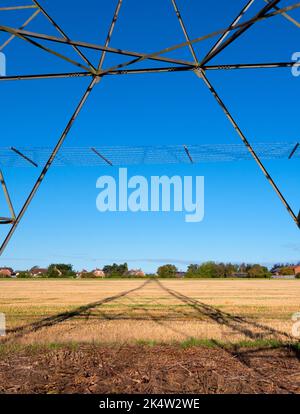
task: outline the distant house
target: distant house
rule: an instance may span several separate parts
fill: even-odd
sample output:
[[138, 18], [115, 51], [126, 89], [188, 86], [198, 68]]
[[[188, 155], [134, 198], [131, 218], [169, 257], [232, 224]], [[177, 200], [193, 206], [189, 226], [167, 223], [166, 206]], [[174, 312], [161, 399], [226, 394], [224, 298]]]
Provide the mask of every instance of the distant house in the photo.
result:
[[104, 274], [103, 270], [99, 269], [96, 269], [91, 272], [93, 273], [95, 277], [104, 278], [105, 278], [105, 272]]
[[234, 278], [248, 278], [248, 273], [244, 272], [235, 272], [237, 273], [233, 273], [232, 276]]
[[145, 273], [140, 269], [132, 269], [127, 272], [128, 277], [129, 276], [134, 277], [144, 277], [145, 275]]
[[33, 268], [28, 272], [34, 277], [37, 277], [43, 275], [45, 275], [48, 271], [48, 269], [44, 268], [35, 267]]
[[[281, 267], [277, 267], [273, 269], [272, 270], [272, 277], [275, 278], [293, 279], [297, 274], [300, 274], [300, 265], [296, 265], [294, 266], [290, 266], [286, 267], [286, 266]], [[284, 269], [286, 273], [286, 270], [290, 270], [290, 272], [288, 272], [292, 274], [283, 274], [283, 269]]]
[[277, 268], [273, 268], [271, 271], [271, 272], [274, 278], [274, 276], [279, 276], [281, 271], [281, 267], [275, 267]]
[[0, 276], [5, 277], [12, 277], [14, 273], [13, 269], [8, 267], [4, 267], [0, 268]]
[[186, 272], [180, 271], [178, 271], [175, 276], [177, 277], [175, 278], [184, 278], [186, 276]]
[[78, 271], [76, 274], [77, 277], [80, 278], [82, 277], [82, 275], [89, 273], [86, 269], [81, 270], [83, 271]]

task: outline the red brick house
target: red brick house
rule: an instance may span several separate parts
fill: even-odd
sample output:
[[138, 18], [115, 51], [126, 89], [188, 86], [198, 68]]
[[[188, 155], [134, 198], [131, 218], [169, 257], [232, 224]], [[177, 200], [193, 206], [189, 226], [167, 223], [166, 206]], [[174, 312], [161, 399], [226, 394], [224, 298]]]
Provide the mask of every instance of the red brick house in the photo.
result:
[[12, 276], [14, 273], [13, 269], [8, 267], [2, 267], [4, 268], [0, 268], [0, 276], [5, 277], [12, 277]]
[[45, 275], [48, 271], [48, 269], [35, 267], [30, 270], [30, 274], [34, 277], [39, 277], [37, 276]]
[[293, 270], [295, 275], [300, 274], [300, 265], [297, 265], [293, 267]]
[[105, 278], [105, 272], [104, 274], [103, 270], [99, 269], [96, 269], [91, 272], [93, 273], [95, 277], [104, 278]]

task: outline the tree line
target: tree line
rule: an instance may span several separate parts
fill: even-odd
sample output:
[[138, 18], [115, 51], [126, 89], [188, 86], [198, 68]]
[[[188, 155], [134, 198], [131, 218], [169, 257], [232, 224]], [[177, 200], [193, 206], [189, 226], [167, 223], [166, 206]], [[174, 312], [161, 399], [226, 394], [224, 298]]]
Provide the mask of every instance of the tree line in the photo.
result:
[[[270, 278], [272, 274], [267, 267], [257, 264], [238, 264], [240, 265], [229, 263], [218, 263], [211, 261], [200, 264], [192, 264], [188, 266], [187, 271], [184, 275], [185, 278], [230, 278], [234, 277], [257, 278]], [[176, 266], [170, 264], [159, 267], [157, 271], [158, 276], [164, 278], [176, 277], [178, 274], [178, 270]]]
[[[277, 264], [270, 270], [265, 266], [258, 264], [237, 264], [209, 261], [201, 264], [190, 264], [187, 268], [187, 272], [182, 272], [173, 264], [167, 264], [160, 266], [155, 274], [145, 274], [141, 271], [129, 271], [127, 263], [105, 265], [102, 270], [97, 269], [97, 271], [87, 272], [88, 271], [76, 272], [71, 264], [52, 264], [46, 269], [40, 269], [37, 265], [28, 271], [17, 272], [15, 277], [22, 278], [30, 278], [34, 277], [45, 278], [83, 278], [87, 279], [100, 277], [96, 273], [102, 273], [102, 277], [109, 278], [122, 278], [147, 277], [201, 279], [210, 278], [270, 278], [275, 273], [277, 269], [280, 269], [280, 275], [285, 275], [287, 276], [295, 274], [294, 269], [295, 265], [289, 264]], [[295, 277], [300, 278], [300, 273]]]

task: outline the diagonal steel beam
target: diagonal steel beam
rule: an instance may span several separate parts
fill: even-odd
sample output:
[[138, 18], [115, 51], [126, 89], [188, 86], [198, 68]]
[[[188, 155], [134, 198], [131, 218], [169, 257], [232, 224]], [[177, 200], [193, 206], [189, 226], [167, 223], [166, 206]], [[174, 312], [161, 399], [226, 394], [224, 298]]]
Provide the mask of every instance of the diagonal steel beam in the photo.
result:
[[[215, 49], [209, 55], [209, 56], [202, 61], [201, 64], [204, 65], [209, 61], [211, 60], [222, 51], [238, 38], [245, 32], [254, 25], [254, 22], [250, 22], [243, 27], [236, 31], [231, 37], [226, 40], [225, 40]], [[276, 5], [278, 4], [280, 0], [272, 0], [271, 2], [261, 9], [259, 13], [257, 13], [254, 19], [259, 19], [260, 17], [264, 17], [267, 13], [269, 11]], [[237, 27], [236, 24], [233, 28]]]
[[208, 88], [211, 92], [222, 109], [228, 119], [234, 128], [252, 156], [267, 179], [275, 191], [288, 212], [299, 228], [300, 228], [300, 223], [297, 217], [289, 204], [281, 192], [273, 179], [256, 153], [244, 134], [239, 127], [237, 123], [220, 97], [206, 76], [203, 70], [198, 71], [198, 76], [203, 79]]
[[18, 37], [35, 46], [68, 62], [89, 72], [91, 71], [91, 69], [69, 58], [64, 55], [44, 46], [44, 45], [41, 44], [33, 40], [32, 39], [21, 34], [24, 30], [18, 30], [7, 27], [5, 27], [5, 30], [1, 25], [0, 31], [2, 31], [10, 33], [16, 37]]
[[[182, 30], [187, 41], [190, 42], [190, 39], [187, 32], [186, 28], [177, 5], [175, 0], [171, 0], [176, 14], [180, 24]], [[191, 43], [189, 43], [188, 47], [189, 47], [191, 54], [196, 64], [198, 64], [198, 60], [195, 52], [194, 47]]]
[[[116, 7], [113, 17], [108, 33], [104, 46], [107, 48], [109, 46], [114, 29], [119, 15], [123, 0], [119, 0]], [[99, 70], [102, 68], [107, 51], [103, 49], [98, 67], [98, 71]]]
[[[146, 54], [137, 52], [124, 50], [116, 48], [108, 47], [103, 46], [81, 41], [75, 41], [71, 40], [67, 41], [66, 39], [39, 33], [17, 29], [11, 27], [5, 26], [0, 26], [0, 31], [16, 34], [14, 35], [21, 35], [27, 38], [34, 38], [69, 45], [74, 45], [85, 48], [93, 50], [105, 51], [111, 53], [135, 57], [143, 57], [147, 56]], [[193, 62], [179, 59], [174, 59], [165, 57], [157, 56], [149, 57], [150, 60], [160, 61], [170, 63], [185, 65], [194, 65]], [[209, 37], [213, 37], [213, 35], [208, 35]]]
[[[63, 37], [67, 41], [71, 40], [69, 38], [63, 30], [54, 20], [40, 4], [37, 0], [32, 0], [35, 5], [44, 15], [56, 29]], [[76, 52], [84, 61], [89, 66], [92, 71], [95, 71], [95, 67], [93, 65], [89, 60], [80, 50], [76, 45], [72, 45], [73, 48]]]
[[[225, 29], [219, 30], [204, 36], [188, 41], [163, 49], [157, 52], [151, 53], [143, 56], [123, 63], [112, 67], [105, 70], [98, 74], [102, 76], [110, 71], [118, 69], [138, 63], [147, 59], [151, 59], [156, 58], [161, 55], [167, 53], [171, 52], [195, 43], [203, 41], [216, 35], [224, 33], [224, 32], [229, 29]], [[264, 15], [265, 16], [255, 17], [244, 23], [237, 25], [235, 29], [239, 28], [243, 28], [249, 25], [249, 23], [253, 24], [259, 21], [263, 21], [265, 20], [281, 14], [286, 11], [293, 10], [300, 7], [300, 2], [295, 4]], [[195, 67], [199, 66], [194, 63]], [[0, 28], [1, 31], [1, 25]]]
[[81, 99], [67, 125], [58, 141], [51, 154], [42, 171], [34, 185], [30, 193], [21, 209], [0, 248], [0, 256], [1, 256], [14, 233], [34, 197], [41, 184], [45, 177], [48, 171], [55, 159], [60, 149], [68, 135], [73, 125], [82, 109], [90, 94], [93, 88], [97, 84], [97, 79], [94, 77]]
[[[190, 66], [190, 65], [197, 66], [193, 63], [174, 59], [162, 58], [161, 55], [183, 48], [191, 44], [199, 43], [216, 36], [222, 34], [228, 30], [228, 28], [222, 28], [206, 35], [201, 36], [189, 41], [186, 41], [149, 54], [142, 54], [134, 52], [123, 51], [115, 48], [104, 48], [104, 46], [94, 45], [87, 43], [70, 41], [69, 44], [75, 44], [78, 46], [85, 47], [96, 50], [105, 50], [108, 52], [132, 56], [137, 56], [138, 58], [110, 68], [102, 72], [101, 75], [110, 71], [137, 63], [147, 59], [152, 60], [158, 60], [171, 63], [184, 64]], [[264, 21], [268, 19], [282, 14], [286, 12], [300, 8], [300, 2], [274, 11], [258, 18], [255, 17], [243, 23], [237, 25], [233, 30], [246, 27], [250, 23], [255, 24], [253, 23]], [[5, 26], [0, 26], [0, 31], [23, 34], [24, 36], [28, 36], [64, 43], [68, 42], [64, 39], [56, 38], [52, 36], [43, 35], [36, 33], [25, 31], [20, 31], [20, 30]]]
[[[297, 27], [300, 28], [300, 23], [291, 16], [290, 15], [286, 13], [282, 13], [282, 16], [291, 22]], [[276, 10], [279, 10], [279, 7], [277, 6], [272, 7]], [[263, 0], [267, 3], [270, 3], [270, 0]]]
[[183, 147], [185, 151], [185, 152], [189, 159], [192, 164], [194, 163], [193, 159], [187, 146], [188, 145], [183, 145]]
[[22, 158], [37, 168], [38, 166], [38, 164], [36, 163], [31, 159], [27, 156], [17, 149], [13, 147], [11, 147], [11, 150], [21, 157]]
[[[14, 233], [18, 225], [23, 217], [36, 193], [50, 168], [69, 133], [72, 127], [85, 104], [94, 87], [99, 81], [99, 77], [94, 76], [92, 80], [84, 94], [81, 99], [67, 125], [58, 141], [49, 158], [37, 180], [34, 185], [29, 195], [20, 211], [18, 215], [15, 219], [10, 230], [7, 235], [0, 248], [0, 256], [1, 256]], [[102, 56], [99, 62], [98, 69], [101, 69], [101, 61], [103, 64]], [[112, 31], [108, 35], [109, 39], [107, 43], [109, 44]]]
[[17, 10], [32, 9], [36, 9], [36, 6], [34, 5], [26, 5], [24, 6], [12, 6], [4, 7], [0, 7], [0, 11], [13, 11]]
[[243, 8], [241, 11], [228, 28], [229, 29], [225, 32], [223, 34], [212, 47], [203, 59], [201, 63], [203, 65], [208, 61], [209, 57], [221, 44], [227, 37], [231, 32], [231, 30], [235, 27], [252, 5], [253, 4], [255, 0], [250, 0]]
[[108, 164], [108, 165], [113, 166], [113, 163], [107, 158], [99, 152], [99, 151], [92, 147], [91, 150], [100, 158]]
[[291, 159], [293, 157], [300, 145], [299, 143], [297, 143], [291, 152], [288, 158], [289, 159]]
[[[20, 26], [19, 30], [21, 30], [25, 28], [40, 12], [40, 10], [36, 10], [22, 25], [23, 26]], [[17, 36], [13, 34], [0, 46], [0, 51], [1, 51]]]
[[[228, 119], [236, 131], [248, 150], [269, 182], [279, 197], [281, 201], [296, 224], [300, 229], [299, 215], [298, 218], [281, 192], [273, 179], [256, 153], [244, 134], [231, 114], [225, 104], [221, 99], [217, 92], [207, 78], [205, 72], [202, 68], [198, 68], [200, 69], [195, 70], [196, 75], [203, 80], [206, 85], [222, 109]], [[189, 40], [188, 34], [184, 32], [184, 35], [187, 41]]]
[[9, 194], [7, 186], [5, 181], [4, 176], [1, 170], [0, 171], [0, 179], [1, 185], [3, 189], [6, 200], [10, 211], [12, 220], [15, 220], [16, 218], [16, 217], [13, 205]]

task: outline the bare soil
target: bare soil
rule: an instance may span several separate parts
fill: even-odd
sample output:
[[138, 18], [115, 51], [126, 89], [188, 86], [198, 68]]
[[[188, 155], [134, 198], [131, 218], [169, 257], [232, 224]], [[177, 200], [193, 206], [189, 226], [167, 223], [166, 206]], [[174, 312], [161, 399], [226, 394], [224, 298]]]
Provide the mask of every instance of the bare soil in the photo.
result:
[[85, 344], [74, 347], [63, 346], [56, 349], [37, 348], [31, 349], [27, 347], [11, 352], [2, 352], [0, 356], [0, 393], [135, 393], [206, 393], [300, 393], [300, 358], [298, 353], [289, 348], [273, 349], [251, 349], [231, 350], [219, 348], [191, 347], [184, 349], [178, 346], [165, 345], [147, 346], [137, 345], [109, 346]]

